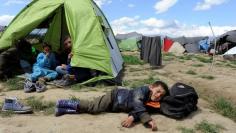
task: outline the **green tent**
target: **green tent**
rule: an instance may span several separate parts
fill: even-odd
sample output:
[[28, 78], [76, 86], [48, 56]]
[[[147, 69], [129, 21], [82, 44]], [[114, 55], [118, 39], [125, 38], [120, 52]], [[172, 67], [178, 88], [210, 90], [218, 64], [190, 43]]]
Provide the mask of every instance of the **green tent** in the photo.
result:
[[72, 66], [79, 67], [94, 69], [101, 71], [107, 74], [107, 75], [94, 78], [88, 81], [88, 82], [102, 79], [115, 78], [122, 69], [123, 60], [118, 47], [112, 30], [107, 20], [102, 12], [96, 4], [91, 0], [34, 0], [23, 9], [12, 21], [2, 35], [0, 39], [0, 50], [7, 48], [12, 46], [13, 42], [19, 39], [26, 37], [29, 33], [35, 29], [40, 28], [46, 28], [48, 29], [44, 39], [44, 41], [52, 45], [52, 49], [55, 51], [59, 50], [62, 44], [62, 41], [65, 35], [69, 34], [71, 37], [73, 45], [72, 51], [73, 53], [73, 57], [71, 63]]
[[137, 39], [135, 38], [127, 38], [129, 39], [122, 40], [120, 41], [119, 46], [120, 50], [123, 51], [137, 51], [138, 49], [137, 43]]

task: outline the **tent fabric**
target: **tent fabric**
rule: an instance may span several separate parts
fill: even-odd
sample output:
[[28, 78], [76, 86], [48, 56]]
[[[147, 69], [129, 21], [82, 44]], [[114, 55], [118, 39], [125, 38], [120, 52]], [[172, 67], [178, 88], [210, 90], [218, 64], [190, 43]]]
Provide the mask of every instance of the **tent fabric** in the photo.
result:
[[5, 28], [4, 26], [0, 26], [0, 32], [3, 32]]
[[143, 36], [142, 39], [141, 47], [140, 58], [142, 59], [146, 62], [150, 63], [151, 66], [161, 66], [162, 64], [162, 60], [161, 47], [162, 49], [161, 42], [161, 37], [159, 36], [155, 37], [151, 37]]
[[209, 43], [208, 39], [203, 39], [205, 40], [202, 40], [198, 42], [200, 51], [205, 51], [206, 52], [207, 51], [209, 47]]
[[216, 38], [217, 49], [219, 53], [225, 53], [227, 50], [232, 48], [236, 46], [236, 30], [231, 30], [233, 31], [229, 31], [223, 34]]
[[137, 42], [136, 38], [127, 38], [129, 39], [121, 40], [120, 44], [119, 42], [119, 47], [121, 51], [137, 51], [138, 49]]
[[187, 43], [189, 44], [185, 44], [185, 48], [188, 53], [199, 53], [200, 52], [199, 45], [198, 43], [193, 43], [195, 44]]
[[[45, 41], [52, 45], [54, 51], [60, 50], [60, 43], [61, 43], [66, 30], [67, 28], [69, 34], [71, 37], [73, 45], [72, 50], [73, 56], [71, 61], [71, 65], [75, 67], [89, 68], [101, 71], [106, 73], [109, 78], [116, 77], [122, 68], [123, 60], [114, 37], [113, 32], [108, 22], [102, 12], [96, 4], [91, 0], [35, 0], [25, 7], [13, 20], [3, 34], [0, 39], [0, 49], [11, 47], [15, 41], [26, 36], [34, 29], [38, 27], [45, 26], [49, 28], [46, 34]], [[103, 25], [105, 27], [103, 30]]]
[[236, 47], [234, 47], [232, 48], [223, 54], [224, 55], [236, 55]]
[[141, 38], [142, 36], [143, 35], [136, 32], [129, 32], [131, 33], [121, 34], [117, 34], [116, 37], [117, 40], [124, 40], [130, 38]]
[[231, 30], [233, 31], [229, 31], [225, 33], [218, 37], [218, 40], [222, 38], [225, 38], [227, 42], [236, 43], [236, 30]]
[[223, 53], [223, 58], [229, 60], [234, 60], [235, 62], [236, 58], [236, 46], [234, 47], [229, 50], [224, 54]]
[[179, 43], [178, 42], [174, 42], [172, 46], [170, 48], [168, 52], [175, 53], [177, 55], [183, 54], [185, 52], [185, 48]]
[[168, 38], [164, 38], [164, 49], [162, 49], [166, 52], [168, 52], [170, 48], [174, 42], [170, 39]]

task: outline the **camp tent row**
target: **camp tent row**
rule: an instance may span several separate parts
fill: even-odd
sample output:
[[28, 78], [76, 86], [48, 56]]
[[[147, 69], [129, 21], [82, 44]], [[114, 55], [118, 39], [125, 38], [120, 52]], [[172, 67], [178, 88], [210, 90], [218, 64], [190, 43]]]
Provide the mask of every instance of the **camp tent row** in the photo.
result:
[[71, 61], [71, 65], [76, 67], [80, 67], [93, 69], [101, 71], [107, 74], [107, 75], [97, 77], [88, 81], [94, 81], [104, 79], [115, 78], [119, 73], [122, 69], [123, 60], [118, 47], [112, 30], [107, 20], [102, 12], [93, 0], [34, 0], [23, 9], [12, 21], [2, 35], [0, 39], [0, 49], [5, 49], [11, 47], [16, 40], [26, 37], [29, 33], [35, 29], [44, 28], [48, 29], [45, 36], [44, 41], [52, 45], [53, 51], [57, 51], [61, 49], [63, 37], [69, 34], [71, 37], [73, 45], [72, 49], [73, 57]]
[[165, 52], [169, 52], [173, 51], [178, 53], [182, 53], [186, 51], [188, 53], [195, 53], [206, 52], [208, 50], [209, 44], [209, 37], [186, 37], [182, 36], [184, 37], [173, 38], [167, 37], [164, 38], [164, 50]]

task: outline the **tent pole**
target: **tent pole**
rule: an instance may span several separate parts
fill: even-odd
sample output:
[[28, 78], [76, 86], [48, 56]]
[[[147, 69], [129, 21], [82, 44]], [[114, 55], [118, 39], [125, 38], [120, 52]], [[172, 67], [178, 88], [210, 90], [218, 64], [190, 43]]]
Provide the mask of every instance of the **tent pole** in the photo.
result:
[[211, 71], [213, 68], [215, 58], [216, 50], [216, 36], [215, 35], [211, 24], [209, 20], [209, 25], [211, 29], [214, 39], [214, 49], [212, 61], [210, 68]]

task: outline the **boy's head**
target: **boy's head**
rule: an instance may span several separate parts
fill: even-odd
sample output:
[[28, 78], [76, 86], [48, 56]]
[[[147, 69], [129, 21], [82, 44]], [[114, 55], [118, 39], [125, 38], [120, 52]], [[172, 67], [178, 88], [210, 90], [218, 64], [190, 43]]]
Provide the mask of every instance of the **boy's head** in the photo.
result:
[[45, 53], [49, 53], [51, 49], [51, 47], [48, 43], [44, 42], [43, 45], [43, 49]]
[[157, 81], [153, 83], [154, 84], [149, 85], [149, 88], [151, 92], [150, 99], [153, 101], [160, 101], [161, 99], [162, 98], [166, 95], [170, 94], [169, 93], [167, 84], [161, 81]]
[[64, 39], [64, 46], [66, 50], [71, 50], [72, 46], [71, 37], [70, 36], [66, 36]]

